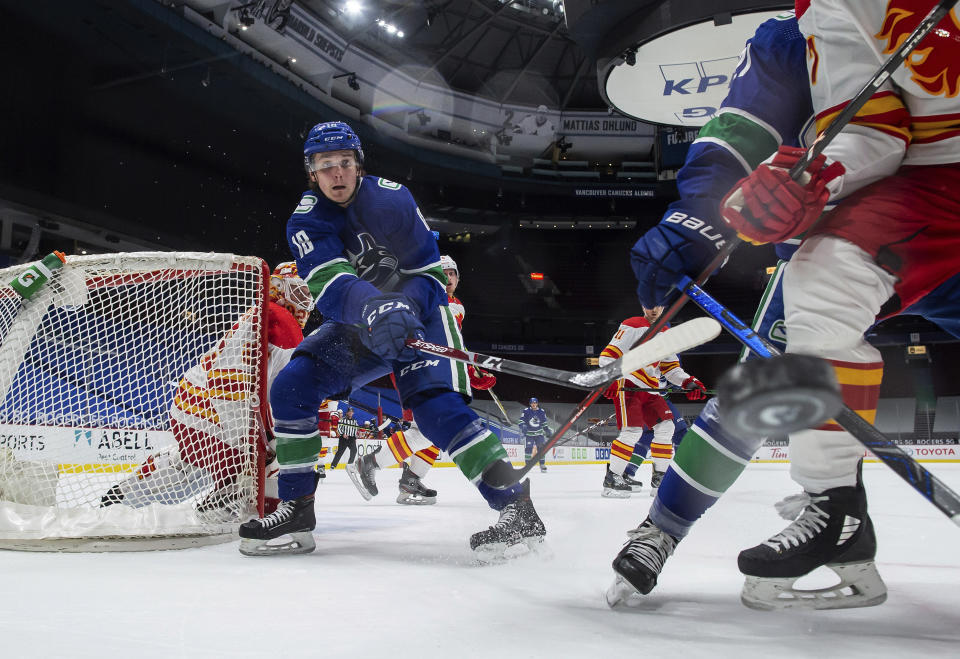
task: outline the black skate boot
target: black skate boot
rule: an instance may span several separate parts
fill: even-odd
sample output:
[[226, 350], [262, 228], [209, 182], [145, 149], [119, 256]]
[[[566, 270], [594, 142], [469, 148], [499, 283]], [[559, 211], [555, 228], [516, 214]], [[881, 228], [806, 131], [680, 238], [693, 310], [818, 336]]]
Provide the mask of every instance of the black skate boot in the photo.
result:
[[662, 481], [666, 471], [659, 471], [654, 467], [652, 472], [650, 485], [651, 487], [650, 496], [655, 496]]
[[196, 505], [195, 509], [198, 514], [212, 521], [229, 521], [242, 519], [247, 507], [240, 484], [236, 482], [224, 484], [211, 492], [201, 501]]
[[[265, 518], [250, 520], [240, 525], [239, 534], [241, 539], [240, 552], [248, 556], [261, 556], [285, 553], [292, 554], [312, 553], [316, 546], [312, 533], [316, 524], [314, 508], [314, 495], [311, 494], [291, 501], [281, 501], [276, 510]], [[288, 534], [291, 540], [276, 544], [269, 544], [269, 540], [273, 540]]]
[[[868, 514], [865, 492], [858, 478], [858, 486], [833, 488], [818, 494], [805, 493], [789, 497], [776, 505], [782, 517], [796, 520], [782, 531], [761, 544], [739, 553], [738, 567], [747, 578], [740, 598], [747, 607], [764, 610], [791, 608], [824, 609], [866, 607], [880, 604], [886, 600], [886, 588], [875, 567], [876, 541], [872, 522]], [[839, 577], [840, 583], [829, 587], [810, 590], [794, 589], [796, 580], [821, 566], [826, 566]]]
[[427, 505], [436, 504], [437, 491], [424, 486], [421, 480], [406, 463], [403, 463], [403, 473], [399, 482], [399, 493], [397, 499], [397, 503], [409, 505]]
[[522, 494], [502, 509], [497, 523], [485, 530], [473, 534], [470, 539], [470, 546], [481, 563], [495, 562], [521, 555], [527, 552], [513, 550], [519, 545], [525, 544], [528, 551], [538, 551], [542, 546], [546, 532], [546, 528], [536, 511], [530, 498], [530, 479], [524, 481]]
[[119, 483], [112, 486], [101, 498], [99, 506], [103, 508], [108, 506], [122, 503], [124, 499], [124, 494], [121, 490], [120, 484]]
[[326, 478], [326, 474], [325, 465], [321, 464], [318, 464], [316, 469], [318, 476], [321, 481]]
[[547, 468], [545, 464], [541, 463], [540, 466], [540, 472], [543, 473], [547, 472]]
[[648, 518], [635, 529], [628, 531], [629, 539], [615, 558], [612, 564], [616, 577], [614, 582], [606, 591], [606, 600], [609, 606], [613, 607], [624, 601], [633, 593], [648, 594], [656, 585], [658, 577], [667, 558], [673, 554], [679, 539], [664, 532]]
[[641, 490], [643, 486], [642, 482], [634, 479], [628, 475], [624, 474], [622, 478], [625, 483], [631, 487], [631, 491], [635, 492]]
[[633, 489], [626, 483], [623, 477], [613, 472], [607, 464], [606, 473], [603, 482], [602, 496], [609, 498], [629, 498]]
[[375, 455], [381, 450], [382, 445], [373, 452], [366, 454], [355, 460], [353, 464], [348, 464], [345, 468], [351, 480], [365, 500], [369, 500], [378, 495], [375, 472], [381, 467], [377, 466]]

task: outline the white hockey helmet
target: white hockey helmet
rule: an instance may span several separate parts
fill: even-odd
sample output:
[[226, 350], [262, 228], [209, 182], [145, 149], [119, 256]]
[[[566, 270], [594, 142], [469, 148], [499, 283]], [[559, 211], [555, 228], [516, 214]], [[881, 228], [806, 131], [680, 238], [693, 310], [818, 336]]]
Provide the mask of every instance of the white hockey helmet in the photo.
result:
[[456, 263], [450, 256], [446, 255], [440, 255], [440, 265], [443, 270], [454, 270], [458, 277], [460, 277], [458, 267]]

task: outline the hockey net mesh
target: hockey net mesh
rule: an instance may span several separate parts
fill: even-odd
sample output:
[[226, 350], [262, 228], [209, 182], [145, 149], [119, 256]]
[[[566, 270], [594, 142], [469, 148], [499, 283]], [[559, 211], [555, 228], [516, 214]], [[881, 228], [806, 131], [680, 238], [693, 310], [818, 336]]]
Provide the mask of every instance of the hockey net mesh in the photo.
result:
[[71, 550], [126, 549], [187, 546], [228, 539], [241, 521], [256, 513], [260, 485], [261, 411], [266, 364], [264, 319], [268, 270], [260, 258], [198, 253], [131, 253], [71, 257], [43, 288], [24, 302], [6, 284], [31, 264], [0, 270], [0, 548]]

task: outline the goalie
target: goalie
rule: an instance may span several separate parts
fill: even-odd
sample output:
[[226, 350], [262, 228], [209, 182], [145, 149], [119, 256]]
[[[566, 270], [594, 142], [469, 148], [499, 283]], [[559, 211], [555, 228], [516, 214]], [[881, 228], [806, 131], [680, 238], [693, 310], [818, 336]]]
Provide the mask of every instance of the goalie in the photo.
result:
[[[257, 375], [248, 348], [256, 344], [254, 308], [244, 314], [224, 337], [183, 375], [169, 410], [170, 428], [176, 440], [176, 446], [148, 457], [131, 477], [113, 486], [101, 499], [101, 508], [120, 503], [136, 507], [157, 503], [170, 505], [180, 503], [212, 486], [210, 493], [195, 506], [198, 513], [228, 512], [240, 516], [245, 499], [243, 478], [245, 445], [252, 431], [246, 385]], [[299, 277], [292, 261], [277, 266], [270, 278], [270, 299], [265, 317], [268, 346], [267, 371], [267, 389], [303, 338], [302, 330], [311, 312], [312, 300], [305, 282]], [[266, 494], [276, 506], [276, 482], [266, 485]], [[260, 421], [270, 428], [269, 407]]]

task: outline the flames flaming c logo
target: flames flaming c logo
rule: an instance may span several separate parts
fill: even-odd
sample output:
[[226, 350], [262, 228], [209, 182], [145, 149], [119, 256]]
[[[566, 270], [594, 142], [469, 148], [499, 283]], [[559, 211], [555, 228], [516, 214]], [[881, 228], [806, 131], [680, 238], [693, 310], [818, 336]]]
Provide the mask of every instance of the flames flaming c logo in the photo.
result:
[[[929, 93], [936, 96], [956, 97], [960, 89], [960, 23], [954, 9], [942, 19], [910, 55], [905, 64], [912, 74], [912, 80]], [[892, 53], [910, 34], [929, 12], [933, 5], [932, 0], [890, 0], [887, 5], [886, 15], [881, 30], [874, 37], [887, 42], [883, 52], [887, 54]]]

